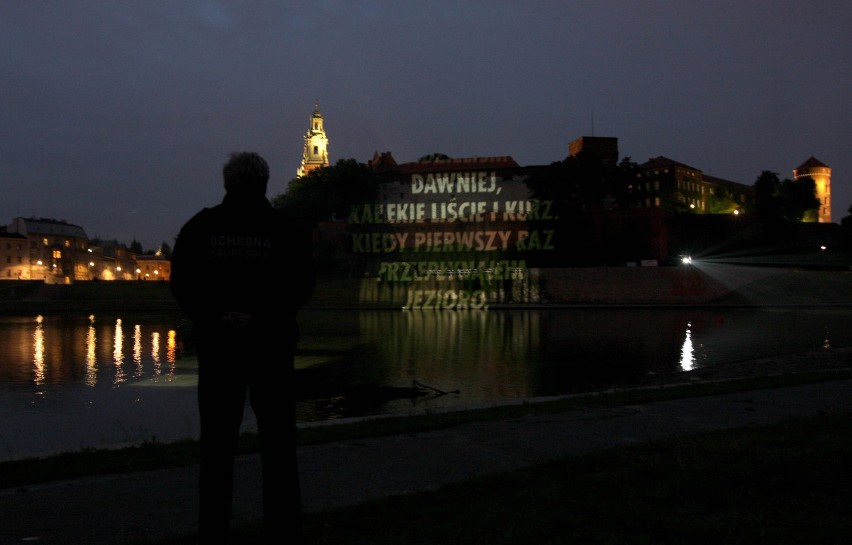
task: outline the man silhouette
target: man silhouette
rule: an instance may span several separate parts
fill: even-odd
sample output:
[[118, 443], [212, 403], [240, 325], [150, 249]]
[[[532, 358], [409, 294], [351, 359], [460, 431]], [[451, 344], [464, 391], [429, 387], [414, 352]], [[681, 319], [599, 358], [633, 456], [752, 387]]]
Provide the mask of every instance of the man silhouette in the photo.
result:
[[[312, 295], [315, 283], [311, 238], [298, 222], [272, 206], [266, 197], [269, 169], [265, 160], [254, 152], [234, 152], [222, 169], [226, 193], [221, 203], [196, 213], [181, 229], [172, 253], [170, 286], [176, 300], [191, 321], [198, 362], [198, 402], [200, 422], [199, 543], [220, 543], [229, 532], [233, 493], [233, 468], [247, 395], [256, 418], [261, 452], [265, 538], [270, 542], [298, 542], [301, 531], [301, 504], [298, 477], [293, 381], [295, 348], [299, 337], [296, 314]], [[281, 527], [294, 521], [293, 509], [298, 526], [295, 535]]]

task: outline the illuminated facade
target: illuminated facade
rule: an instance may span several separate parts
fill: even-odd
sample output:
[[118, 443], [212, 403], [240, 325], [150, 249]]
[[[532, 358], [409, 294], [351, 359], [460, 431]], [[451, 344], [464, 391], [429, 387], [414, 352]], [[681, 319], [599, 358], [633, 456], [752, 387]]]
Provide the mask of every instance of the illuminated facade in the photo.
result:
[[4, 228], [0, 228], [0, 279], [25, 279], [29, 278], [29, 264], [27, 238], [21, 234], [15, 233], [7, 233]]
[[323, 125], [323, 118], [319, 110], [317, 103], [311, 118], [310, 127], [304, 138], [304, 146], [303, 155], [300, 166], [296, 174], [298, 178], [306, 175], [313, 170], [323, 167], [329, 166], [328, 147], [328, 140]]
[[168, 281], [170, 278], [170, 260], [160, 255], [138, 255], [135, 260], [136, 266], [134, 270], [134, 275], [137, 280], [153, 280]]
[[8, 231], [20, 234], [26, 239], [27, 254], [25, 258], [26, 266], [22, 271], [20, 279], [43, 280], [48, 283], [68, 283], [75, 280], [91, 280], [91, 260], [88, 237], [82, 227], [53, 219], [41, 218], [15, 218], [12, 224], [7, 227]]
[[634, 188], [638, 206], [644, 208], [659, 208], [671, 211], [692, 211], [696, 213], [735, 213], [748, 204], [753, 194], [753, 187], [703, 174], [701, 170], [659, 155], [640, 165], [636, 183]]
[[[379, 195], [379, 201], [390, 216], [383, 219], [389, 223], [445, 223], [457, 220], [469, 222], [470, 216], [480, 213], [470, 203], [488, 200], [488, 212], [495, 212], [494, 196], [499, 195], [499, 201], [525, 202], [529, 197], [529, 190], [526, 184], [527, 176], [515, 160], [509, 156], [480, 157], [453, 159], [433, 159], [397, 164], [390, 152], [378, 153], [367, 163], [372, 170], [384, 178]], [[422, 213], [413, 215], [404, 212], [423, 209]]]
[[797, 168], [793, 170], [794, 179], [798, 180], [805, 177], [810, 177], [814, 181], [816, 188], [816, 195], [820, 203], [820, 207], [818, 211], [818, 222], [823, 223], [831, 223], [831, 193], [830, 189], [831, 183], [831, 168], [821, 162], [813, 157], [811, 157]]
[[543, 220], [550, 219], [551, 203], [532, 199], [527, 183], [528, 173], [510, 156], [476, 157], [458, 159], [431, 157], [399, 165], [389, 152], [377, 153], [367, 165], [381, 181], [376, 201], [354, 205], [348, 218], [347, 241], [326, 228], [324, 234], [339, 244], [337, 255], [347, 254], [360, 268], [348, 272], [374, 279], [365, 285], [361, 296], [370, 301], [399, 301], [405, 310], [432, 309], [480, 309], [506, 300], [535, 302], [541, 293], [525, 259], [528, 252], [554, 252], [553, 228]]
[[98, 280], [170, 280], [170, 261], [159, 252], [155, 255], [138, 255], [116, 241], [89, 240], [82, 227], [57, 220], [45, 218], [20, 218], [15, 218], [10, 225], [0, 228], [0, 280], [38, 280], [50, 284], [67, 284], [75, 281]]

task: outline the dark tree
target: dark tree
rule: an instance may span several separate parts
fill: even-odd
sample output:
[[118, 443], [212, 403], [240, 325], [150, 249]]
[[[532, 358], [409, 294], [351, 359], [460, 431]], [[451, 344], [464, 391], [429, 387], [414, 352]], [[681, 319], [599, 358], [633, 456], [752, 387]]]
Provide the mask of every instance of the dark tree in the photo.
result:
[[353, 159], [341, 159], [335, 165], [314, 170], [307, 175], [292, 179], [285, 193], [275, 196], [272, 200], [273, 205], [288, 212], [308, 226], [314, 226], [320, 221], [344, 220], [349, 216], [352, 205], [371, 202], [375, 199], [377, 188], [377, 181], [368, 166]]
[[813, 179], [809, 177], [805, 177], [795, 181], [786, 179], [781, 183], [781, 205], [782, 215], [787, 221], [799, 222], [805, 220], [816, 221], [816, 212], [820, 206], [820, 202], [816, 195], [816, 185]]
[[619, 163], [616, 168], [609, 170], [607, 174], [607, 189], [609, 194], [615, 201], [618, 208], [623, 209], [631, 208], [637, 204], [637, 193], [635, 190], [638, 168], [638, 163], [633, 162], [629, 156], [623, 158]]
[[739, 208], [739, 204], [734, 197], [731, 191], [723, 187], [717, 187], [714, 193], [707, 198], [707, 212], [713, 214], [728, 214]]
[[527, 183], [536, 198], [552, 200], [560, 212], [579, 212], [598, 202], [607, 194], [606, 181], [606, 169], [598, 156], [593, 152], [585, 150], [578, 154], [533, 171]]
[[754, 212], [760, 217], [766, 219], [778, 219], [782, 217], [780, 196], [781, 194], [781, 182], [777, 173], [767, 171], [763, 171], [756, 180], [753, 185], [755, 191], [754, 200]]
[[164, 241], [165, 242], [162, 242], [159, 248], [159, 254], [163, 257], [170, 260], [172, 251], [170, 245], [168, 244]]
[[841, 219], [841, 228], [842, 238], [844, 245], [846, 249], [852, 251], [852, 206], [851, 204], [847, 210], [847, 215]]
[[807, 177], [797, 180], [779, 179], [778, 174], [764, 170], [754, 183], [755, 193], [755, 211], [759, 217], [768, 220], [784, 220], [792, 222], [800, 222], [805, 219], [815, 219], [815, 212], [821, 204], [816, 196], [816, 187], [813, 179]]
[[137, 254], [142, 254], [143, 252], [143, 248], [141, 243], [134, 238], [130, 245], [129, 250]]
[[438, 160], [448, 160], [451, 158], [445, 154], [441, 153], [435, 153], [423, 156], [418, 159], [418, 162], [430, 162]]

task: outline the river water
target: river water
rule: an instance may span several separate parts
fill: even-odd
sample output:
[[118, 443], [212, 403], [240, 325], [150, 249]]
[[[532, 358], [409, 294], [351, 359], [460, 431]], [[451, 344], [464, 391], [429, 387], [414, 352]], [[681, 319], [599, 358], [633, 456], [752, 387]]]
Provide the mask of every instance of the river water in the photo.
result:
[[[305, 423], [371, 415], [407, 414], [493, 404], [634, 385], [654, 375], [683, 373], [695, 368], [779, 355], [852, 346], [852, 309], [847, 307], [665, 308], [592, 308], [446, 311], [306, 310], [300, 316], [302, 335], [297, 362], [298, 419]], [[196, 362], [185, 341], [185, 325], [175, 313], [0, 316], [0, 460], [97, 447], [112, 447], [154, 440], [166, 442], [197, 435], [198, 424], [195, 403]], [[247, 410], [244, 430], [254, 430], [252, 415]]]

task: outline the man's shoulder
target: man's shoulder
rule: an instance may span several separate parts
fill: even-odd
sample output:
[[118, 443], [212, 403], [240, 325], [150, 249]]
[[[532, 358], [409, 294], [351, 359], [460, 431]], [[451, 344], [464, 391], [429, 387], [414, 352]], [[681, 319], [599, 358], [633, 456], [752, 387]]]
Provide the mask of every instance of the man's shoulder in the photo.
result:
[[190, 227], [209, 220], [215, 214], [214, 209], [217, 207], [205, 207], [200, 210], [190, 217], [185, 224], [184, 228]]

